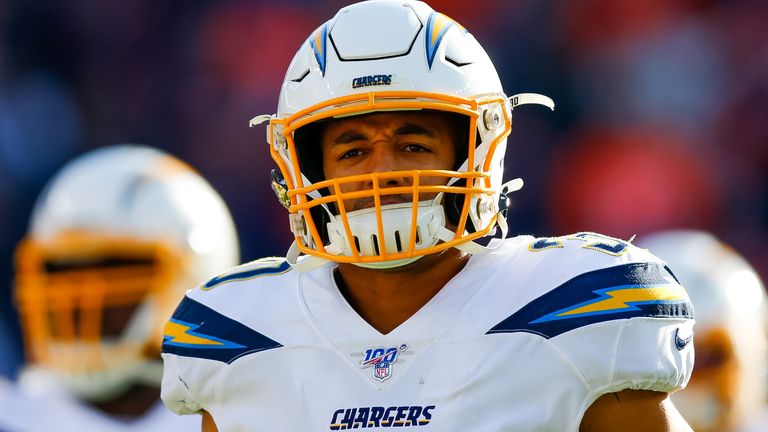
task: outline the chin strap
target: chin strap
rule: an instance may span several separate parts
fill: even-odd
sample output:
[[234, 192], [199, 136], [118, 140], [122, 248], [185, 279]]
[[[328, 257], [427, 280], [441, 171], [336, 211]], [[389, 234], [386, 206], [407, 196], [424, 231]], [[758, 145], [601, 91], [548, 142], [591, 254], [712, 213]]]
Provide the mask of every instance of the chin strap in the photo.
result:
[[301, 255], [297, 242], [294, 240], [289, 249], [286, 256], [286, 260], [292, 268], [300, 272], [308, 272], [316, 269], [331, 261], [322, 258], [310, 255]]

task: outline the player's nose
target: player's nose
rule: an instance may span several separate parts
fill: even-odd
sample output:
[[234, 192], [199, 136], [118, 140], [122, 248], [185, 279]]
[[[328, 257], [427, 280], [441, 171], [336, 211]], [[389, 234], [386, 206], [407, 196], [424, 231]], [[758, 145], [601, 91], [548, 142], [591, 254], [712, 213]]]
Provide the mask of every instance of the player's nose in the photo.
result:
[[[387, 187], [395, 187], [409, 184], [408, 178], [398, 175], [393, 176], [389, 173], [406, 170], [398, 160], [396, 150], [390, 145], [383, 143], [378, 143], [373, 151], [369, 160], [369, 168], [371, 173], [378, 173], [378, 185], [380, 188]], [[372, 180], [370, 186], [372, 186]]]

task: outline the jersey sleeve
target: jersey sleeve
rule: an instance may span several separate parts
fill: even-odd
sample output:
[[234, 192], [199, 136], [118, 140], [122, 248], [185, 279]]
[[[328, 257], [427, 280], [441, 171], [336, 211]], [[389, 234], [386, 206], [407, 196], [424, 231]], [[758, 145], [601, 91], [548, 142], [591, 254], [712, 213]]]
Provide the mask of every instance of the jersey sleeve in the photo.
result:
[[626, 389], [650, 390], [670, 393], [684, 388], [690, 378], [693, 367], [694, 354], [692, 341], [693, 333], [693, 319], [677, 321], [673, 320], [635, 319], [623, 323], [614, 357], [615, 363], [612, 374], [606, 377], [605, 386], [611, 392]]
[[[161, 399], [170, 410], [182, 415], [197, 413], [215, 400], [216, 390], [219, 375], [224, 373], [222, 363], [216, 360], [216, 350], [221, 350], [224, 355], [226, 348], [213, 348], [224, 346], [230, 341], [212, 334], [210, 325], [204, 327], [206, 316], [216, 317], [215, 312], [188, 297], [185, 297], [165, 327], [162, 355], [164, 365], [161, 389]], [[219, 341], [225, 345], [215, 344]]]
[[525, 332], [540, 336], [556, 347], [565, 361], [583, 383], [589, 396], [584, 402], [584, 409], [602, 394], [631, 389], [670, 392], [683, 388], [689, 380], [693, 365], [693, 307], [687, 293], [666, 265], [647, 251], [618, 240], [610, 241], [606, 237], [588, 233], [561, 238], [537, 240], [528, 249], [539, 258], [536, 280], [544, 280], [537, 297], [491, 329], [488, 333]]
[[610, 321], [583, 327], [553, 339], [553, 341], [569, 360], [582, 378], [591, 396], [587, 401], [585, 408], [602, 394], [616, 392], [627, 389], [656, 391], [668, 393], [684, 388], [690, 377], [693, 366], [693, 345], [691, 341], [693, 321], [646, 318], [630, 318], [632, 319]]
[[173, 411], [180, 414], [196, 413], [217, 403], [218, 384], [228, 371], [228, 366], [241, 357], [258, 352], [281, 347], [281, 344], [250, 327], [237, 318], [236, 309], [241, 314], [253, 314], [258, 300], [245, 294], [258, 292], [258, 286], [244, 286], [263, 276], [285, 274], [291, 267], [282, 259], [262, 259], [236, 267], [227, 273], [216, 277], [187, 293], [165, 326], [162, 354], [164, 364], [161, 397], [166, 406]]
[[[216, 381], [215, 377], [217, 370], [201, 362], [171, 354], [163, 353], [164, 370], [161, 388], [161, 398], [166, 407], [175, 413], [183, 415], [197, 413], [206, 408], [206, 401], [211, 399], [215, 393]], [[199, 379], [205, 376], [209, 377], [206, 379]]]
[[226, 372], [227, 366], [243, 356], [257, 352], [280, 347], [279, 343], [194, 299], [188, 294], [179, 305], [171, 319], [166, 323], [162, 353], [164, 367], [161, 391], [161, 397], [168, 408], [180, 414], [189, 414], [198, 412], [210, 404], [216, 403], [218, 379]]
[[570, 360], [584, 380], [590, 394], [584, 408], [601, 395], [627, 389], [656, 391], [669, 393], [684, 388], [690, 378], [693, 367], [693, 308], [687, 293], [664, 264], [659, 262], [639, 262], [619, 265], [588, 273], [574, 280], [581, 282], [570, 285], [569, 306], [557, 305], [554, 311], [542, 315], [538, 324], [545, 326], [553, 336], [551, 340]]

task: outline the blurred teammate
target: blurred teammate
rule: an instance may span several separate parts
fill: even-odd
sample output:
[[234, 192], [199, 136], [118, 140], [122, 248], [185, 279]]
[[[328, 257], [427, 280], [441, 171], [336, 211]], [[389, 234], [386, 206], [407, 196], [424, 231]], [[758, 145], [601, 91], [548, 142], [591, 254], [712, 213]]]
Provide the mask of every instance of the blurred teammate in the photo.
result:
[[687, 230], [669, 230], [644, 236], [637, 244], [652, 250], [670, 265], [680, 282], [686, 287], [694, 306], [696, 315], [695, 340], [696, 357], [694, 370], [688, 388], [672, 395], [675, 403], [697, 432], [768, 431], [765, 414], [768, 391], [768, 359], [766, 325], [768, 321], [768, 307], [763, 284], [749, 263], [735, 251], [706, 232]]
[[687, 383], [694, 357], [690, 340], [693, 323], [688, 295], [656, 257], [625, 242], [592, 233], [537, 239], [527, 235], [481, 244], [479, 238], [506, 234], [507, 194], [521, 187], [521, 180], [503, 182], [503, 161], [513, 108], [532, 102], [553, 107], [551, 99], [535, 94], [505, 95], [495, 68], [483, 49], [464, 27], [420, 1], [373, 0], [345, 7], [306, 40], [288, 67], [276, 114], [257, 117], [254, 123], [268, 120], [269, 148], [281, 171], [273, 173], [273, 187], [288, 210], [295, 241], [285, 259], [264, 259], [240, 266], [189, 291], [166, 326], [162, 398], [168, 407], [181, 414], [204, 412], [204, 430], [277, 432], [399, 428], [409, 431], [690, 431], [667, 396]]
[[34, 206], [28, 234], [17, 248], [15, 290], [29, 363], [22, 372], [17, 386], [0, 387], [0, 430], [5, 432], [26, 431], [199, 431], [200, 420], [172, 415], [160, 402], [162, 325], [187, 288], [237, 263], [239, 255], [235, 229], [226, 205], [208, 183], [184, 163], [155, 149], [140, 146], [122, 145], [98, 149], [69, 162], [49, 183]]

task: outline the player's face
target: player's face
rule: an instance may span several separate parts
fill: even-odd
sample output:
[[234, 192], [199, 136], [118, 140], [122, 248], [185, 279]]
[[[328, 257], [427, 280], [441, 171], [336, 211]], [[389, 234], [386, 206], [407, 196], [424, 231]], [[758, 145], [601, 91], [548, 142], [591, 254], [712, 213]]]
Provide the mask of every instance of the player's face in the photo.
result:
[[[392, 112], [388, 113], [377, 113], [335, 120], [329, 123], [324, 130], [321, 139], [324, 176], [328, 179], [363, 174], [412, 170], [454, 169], [456, 156], [455, 139], [452, 126], [447, 118], [439, 113], [425, 112]], [[411, 176], [380, 179], [379, 188], [410, 186], [414, 182]], [[345, 201], [346, 210], [350, 211], [373, 207], [373, 197]], [[381, 195], [381, 204], [385, 205], [412, 201], [411, 194]], [[342, 184], [342, 192], [372, 189], [371, 180]], [[422, 177], [420, 183], [424, 185], [445, 184], [446, 179], [438, 177]], [[420, 200], [435, 198], [431, 196], [419, 196]]]

